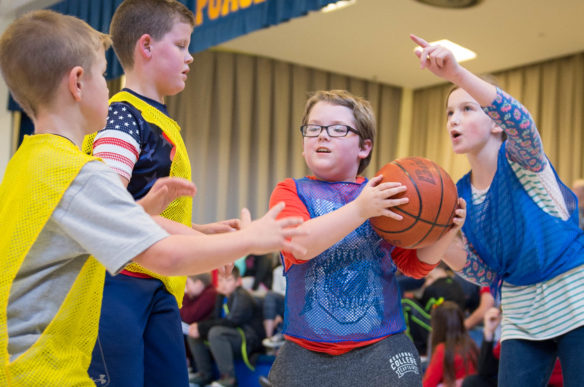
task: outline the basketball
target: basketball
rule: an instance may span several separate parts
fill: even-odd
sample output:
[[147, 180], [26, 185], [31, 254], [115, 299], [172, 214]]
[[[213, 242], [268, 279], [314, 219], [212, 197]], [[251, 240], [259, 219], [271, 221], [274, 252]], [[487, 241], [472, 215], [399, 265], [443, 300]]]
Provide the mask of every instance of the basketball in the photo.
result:
[[398, 182], [406, 186], [408, 190], [392, 198], [408, 197], [410, 202], [390, 209], [404, 217], [399, 221], [385, 216], [371, 217], [370, 222], [376, 232], [389, 243], [404, 248], [420, 248], [430, 245], [440, 238], [451, 226], [458, 199], [456, 186], [446, 171], [432, 161], [421, 157], [409, 157], [394, 160], [382, 167], [375, 176], [383, 175], [383, 182]]

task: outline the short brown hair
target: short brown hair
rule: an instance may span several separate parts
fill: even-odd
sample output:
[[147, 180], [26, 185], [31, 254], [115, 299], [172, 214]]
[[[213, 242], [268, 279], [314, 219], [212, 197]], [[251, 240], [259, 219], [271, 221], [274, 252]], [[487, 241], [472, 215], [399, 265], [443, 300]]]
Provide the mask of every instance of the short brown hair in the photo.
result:
[[204, 285], [206, 287], [212, 284], [212, 277], [210, 273], [200, 273], [200, 274], [188, 276], [191, 280], [196, 281], [201, 281]]
[[63, 77], [75, 66], [80, 66], [88, 73], [97, 59], [97, 51], [101, 48], [108, 49], [111, 43], [109, 36], [95, 30], [85, 22], [72, 16], [64, 15], [48, 10], [38, 10], [26, 14], [15, 20], [0, 37], [0, 70], [14, 98], [28, 115], [34, 118], [37, 112], [39, 105], [46, 104], [52, 99]]
[[366, 100], [360, 97], [355, 96], [346, 90], [330, 90], [328, 91], [323, 90], [313, 93], [307, 101], [305, 107], [304, 115], [302, 119], [302, 125], [306, 125], [312, 108], [319, 102], [326, 102], [335, 105], [344, 106], [352, 110], [356, 123], [356, 129], [360, 138], [359, 146], [364, 147], [364, 140], [370, 140], [372, 148], [368, 156], [360, 161], [358, 174], [362, 173], [369, 164], [372, 156], [373, 146], [376, 130], [376, 121], [374, 113], [370, 103]]
[[193, 13], [183, 4], [175, 0], [124, 0], [116, 10], [113, 16], [110, 26], [110, 33], [112, 37], [114, 50], [122, 66], [126, 71], [132, 69], [134, 62], [134, 52], [136, 44], [142, 35], [147, 34], [156, 40], [159, 40], [170, 31], [177, 22], [183, 22], [189, 24], [194, 28], [195, 20]]

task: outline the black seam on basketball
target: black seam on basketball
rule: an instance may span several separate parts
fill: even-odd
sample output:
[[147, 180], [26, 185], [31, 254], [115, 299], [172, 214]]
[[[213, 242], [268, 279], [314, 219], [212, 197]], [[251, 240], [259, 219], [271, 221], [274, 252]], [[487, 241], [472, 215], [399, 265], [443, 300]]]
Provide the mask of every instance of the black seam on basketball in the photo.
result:
[[[430, 161], [431, 165], [434, 169], [435, 172], [437, 172], [440, 179], [440, 191], [441, 195], [437, 212], [434, 219], [434, 224], [440, 215], [442, 208], [444, 197], [444, 183], [441, 171], [439, 167], [432, 161]], [[435, 227], [433, 223], [432, 225], [423, 237], [420, 240], [410, 247], [416, 247], [426, 239], [431, 233]]]
[[[416, 193], [418, 197], [419, 209], [419, 214], [416, 216], [413, 217], [418, 217], [421, 215], [422, 211], [423, 201], [422, 203], [421, 194], [419, 188], [416, 182], [411, 176], [409, 173], [399, 162], [393, 161], [392, 163], [400, 168], [409, 179], [412, 184], [416, 190]], [[412, 216], [414, 215], [409, 215]]]
[[[373, 228], [387, 234], [393, 234], [402, 233], [412, 228], [416, 223], [415, 223], [410, 226], [404, 229], [397, 230], [391, 231], [385, 230], [376, 226], [372, 224], [371, 224]], [[442, 228], [446, 229], [450, 227], [450, 225], [448, 225], [434, 224], [433, 226], [437, 228]]]
[[446, 227], [450, 225], [448, 224], [443, 224], [430, 221], [423, 218], [419, 216], [416, 216], [400, 208], [396, 207], [392, 209], [394, 212], [398, 212], [406, 215], [411, 218], [417, 220], [415, 221], [420, 221], [427, 224], [434, 225], [440, 227]]

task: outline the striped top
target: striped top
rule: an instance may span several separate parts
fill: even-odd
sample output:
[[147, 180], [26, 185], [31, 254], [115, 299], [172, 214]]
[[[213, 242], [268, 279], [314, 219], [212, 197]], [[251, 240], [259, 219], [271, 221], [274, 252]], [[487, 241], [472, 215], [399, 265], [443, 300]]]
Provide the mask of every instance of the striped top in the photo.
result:
[[[525, 286], [517, 286], [503, 282], [501, 290], [501, 303], [503, 314], [501, 340], [515, 339], [544, 340], [558, 336], [584, 325], [584, 266], [579, 266], [544, 282]], [[549, 214], [564, 220], [569, 218], [568, 209], [553, 170], [545, 154], [541, 140], [535, 124], [528, 110], [511, 96], [498, 89], [496, 99], [483, 109], [507, 134], [506, 157], [513, 171], [528, 194], [539, 207]], [[489, 286], [496, 276], [495, 272], [485, 264], [463, 235], [468, 254], [467, 263], [460, 273], [463, 277], [483, 286]], [[472, 187], [472, 202], [479, 204], [485, 200], [488, 190], [478, 190]]]
[[[501, 340], [514, 339], [544, 340], [561, 335], [584, 324], [584, 266], [580, 266], [545, 282], [527, 286], [515, 286], [503, 282], [501, 301], [503, 313]], [[515, 162], [510, 161], [510, 165], [530, 196], [538, 206], [548, 213], [564, 220], [570, 217], [552, 169], [547, 164], [541, 172], [533, 172], [525, 169]], [[481, 203], [485, 198], [487, 190], [478, 190], [473, 187], [473, 202]]]

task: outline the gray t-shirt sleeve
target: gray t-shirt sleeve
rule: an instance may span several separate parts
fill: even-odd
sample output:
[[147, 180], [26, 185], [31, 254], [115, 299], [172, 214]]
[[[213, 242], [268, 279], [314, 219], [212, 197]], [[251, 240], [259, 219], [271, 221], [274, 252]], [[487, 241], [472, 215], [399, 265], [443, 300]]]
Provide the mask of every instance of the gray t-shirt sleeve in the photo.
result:
[[129, 261], [158, 241], [168, 236], [134, 200], [122, 184], [118, 175], [101, 162], [89, 162], [82, 169], [65, 193], [29, 251], [12, 284], [7, 309], [7, 326], [9, 337], [8, 349], [12, 360], [32, 346], [54, 317], [90, 254], [95, 256], [112, 274], [118, 273]]
[[53, 219], [68, 236], [79, 244], [85, 251], [94, 256], [113, 274], [118, 273], [129, 261], [152, 245], [168, 235], [135, 201], [122, 184], [118, 175], [101, 162], [89, 162], [82, 169], [80, 173], [68, 189], [53, 215]]

